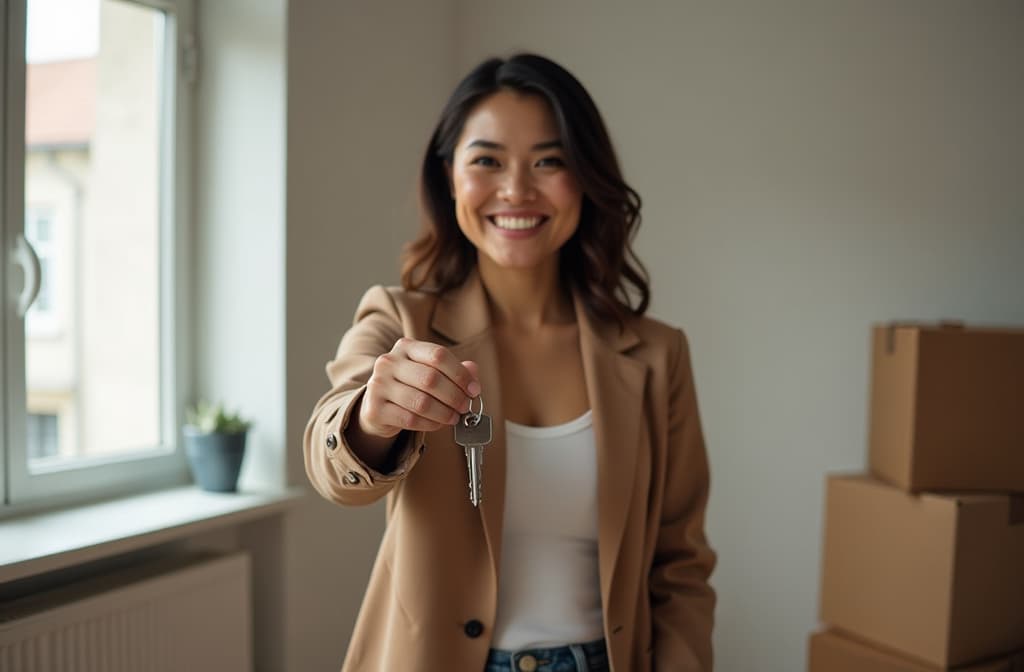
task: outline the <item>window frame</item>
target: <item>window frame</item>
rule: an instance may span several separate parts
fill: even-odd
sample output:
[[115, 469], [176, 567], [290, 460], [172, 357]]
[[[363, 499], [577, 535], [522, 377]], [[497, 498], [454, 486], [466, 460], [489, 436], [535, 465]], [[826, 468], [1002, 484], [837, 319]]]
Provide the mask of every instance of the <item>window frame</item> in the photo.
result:
[[0, 381], [0, 452], [0, 518], [43, 508], [68, 505], [188, 483], [189, 477], [180, 445], [180, 425], [191, 390], [189, 308], [190, 285], [186, 261], [191, 244], [191, 156], [196, 47], [195, 0], [117, 0], [166, 13], [164, 39], [165, 83], [160, 92], [160, 128], [159, 207], [159, 273], [160, 429], [161, 445], [119, 456], [75, 460], [74, 467], [45, 467], [30, 473], [27, 457], [27, 394], [25, 372], [27, 320], [18, 314], [8, 281], [11, 250], [25, 232], [25, 56], [27, 0], [1, 0], [7, 47], [0, 60], [3, 83], [4, 110], [0, 114], [3, 132], [0, 140], [3, 225], [0, 229], [0, 243], [7, 254], [0, 261], [0, 294], [6, 298], [0, 316], [0, 349], [5, 373]]

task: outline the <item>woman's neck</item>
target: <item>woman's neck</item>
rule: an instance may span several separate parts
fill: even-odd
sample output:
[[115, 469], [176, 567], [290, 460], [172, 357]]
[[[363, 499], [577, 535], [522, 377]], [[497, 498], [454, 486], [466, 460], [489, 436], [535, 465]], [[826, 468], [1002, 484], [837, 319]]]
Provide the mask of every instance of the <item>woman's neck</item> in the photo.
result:
[[534, 268], [522, 269], [501, 268], [482, 255], [477, 264], [481, 280], [488, 295], [493, 323], [498, 326], [528, 331], [532, 331], [548, 325], [569, 324], [576, 322], [571, 296], [561, 285], [559, 275], [557, 261]]

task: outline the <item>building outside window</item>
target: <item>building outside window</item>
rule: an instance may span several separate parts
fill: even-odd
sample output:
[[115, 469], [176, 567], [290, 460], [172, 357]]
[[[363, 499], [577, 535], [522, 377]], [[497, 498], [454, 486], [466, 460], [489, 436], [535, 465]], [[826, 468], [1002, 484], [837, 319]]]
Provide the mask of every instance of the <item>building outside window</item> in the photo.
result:
[[58, 451], [58, 416], [50, 414], [39, 414], [29, 413], [28, 418], [27, 429], [28, 449], [29, 459], [43, 459], [56, 456]]
[[[184, 32], [191, 34], [192, 0], [8, 0], [12, 10], [0, 18], [10, 43], [25, 46], [24, 63], [11, 59], [3, 76], [10, 82], [24, 81], [24, 127], [16, 143], [9, 136], [4, 146], [8, 194], [21, 192], [22, 227], [8, 231], [8, 241], [25, 235], [21, 258], [35, 258], [39, 274], [36, 296], [24, 315], [8, 314], [4, 353], [5, 423], [11, 422], [2, 447], [7, 454], [7, 478], [0, 478], [0, 503], [14, 504], [154, 480], [155, 476], [182, 470], [176, 446], [179, 409], [177, 380], [184, 365], [176, 355], [175, 325], [180, 309], [175, 272], [185, 208], [178, 188], [189, 124], [181, 114], [191, 87], [182, 74]], [[10, 173], [20, 160], [23, 182]]]

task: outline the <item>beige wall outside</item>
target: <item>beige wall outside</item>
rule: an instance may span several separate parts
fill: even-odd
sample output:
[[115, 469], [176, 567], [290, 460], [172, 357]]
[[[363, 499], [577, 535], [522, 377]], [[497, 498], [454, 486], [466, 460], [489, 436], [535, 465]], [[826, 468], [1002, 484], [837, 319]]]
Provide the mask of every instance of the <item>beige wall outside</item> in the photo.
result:
[[50, 278], [52, 306], [40, 320], [35, 306], [29, 311], [26, 328], [26, 377], [30, 389], [51, 392], [67, 392], [76, 385], [75, 369], [74, 328], [77, 310], [73, 299], [77, 273], [74, 264], [82, 198], [87, 190], [83, 188], [79, 197], [77, 187], [85, 184], [88, 178], [88, 153], [83, 149], [74, 149], [27, 152], [25, 163], [25, 197], [26, 219], [36, 211], [45, 213], [50, 223], [49, 251], [52, 265]]
[[82, 305], [78, 327], [81, 340], [79, 433], [88, 454], [151, 447], [160, 443], [159, 364], [159, 204], [157, 34], [152, 11], [108, 0], [100, 4], [101, 35], [97, 57], [96, 125], [91, 146], [91, 175], [78, 259], [81, 283], [76, 293]]
[[88, 190], [89, 166], [87, 150], [80, 148], [42, 151], [27, 151], [25, 161], [25, 205], [28, 218], [35, 211], [44, 212], [49, 217], [51, 238], [49, 242], [51, 307], [40, 320], [37, 308], [31, 309], [26, 319], [26, 405], [29, 413], [57, 416], [59, 451], [64, 455], [77, 455], [79, 451], [77, 390], [78, 386], [78, 307], [74, 297], [79, 282], [76, 249]]

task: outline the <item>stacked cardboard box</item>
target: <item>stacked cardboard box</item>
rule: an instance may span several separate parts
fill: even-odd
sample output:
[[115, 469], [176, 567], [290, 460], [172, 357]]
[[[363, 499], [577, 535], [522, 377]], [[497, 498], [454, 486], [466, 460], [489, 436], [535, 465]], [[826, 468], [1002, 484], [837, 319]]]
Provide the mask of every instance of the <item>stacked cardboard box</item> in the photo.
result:
[[820, 616], [829, 629], [810, 638], [810, 672], [878, 672], [955, 670], [990, 671], [1024, 670], [1024, 630], [1024, 330], [970, 329], [950, 324], [932, 327], [889, 325], [874, 328], [870, 421], [869, 474], [828, 476], [827, 485]]
[[[829, 630], [811, 635], [809, 646], [809, 669], [813, 672], [821, 671], [836, 672], [933, 672], [941, 669], [858, 639], [854, 636], [841, 634]], [[958, 672], [1019, 672], [1024, 669], [1024, 652], [1008, 656], [999, 656], [993, 659], [948, 669]]]

